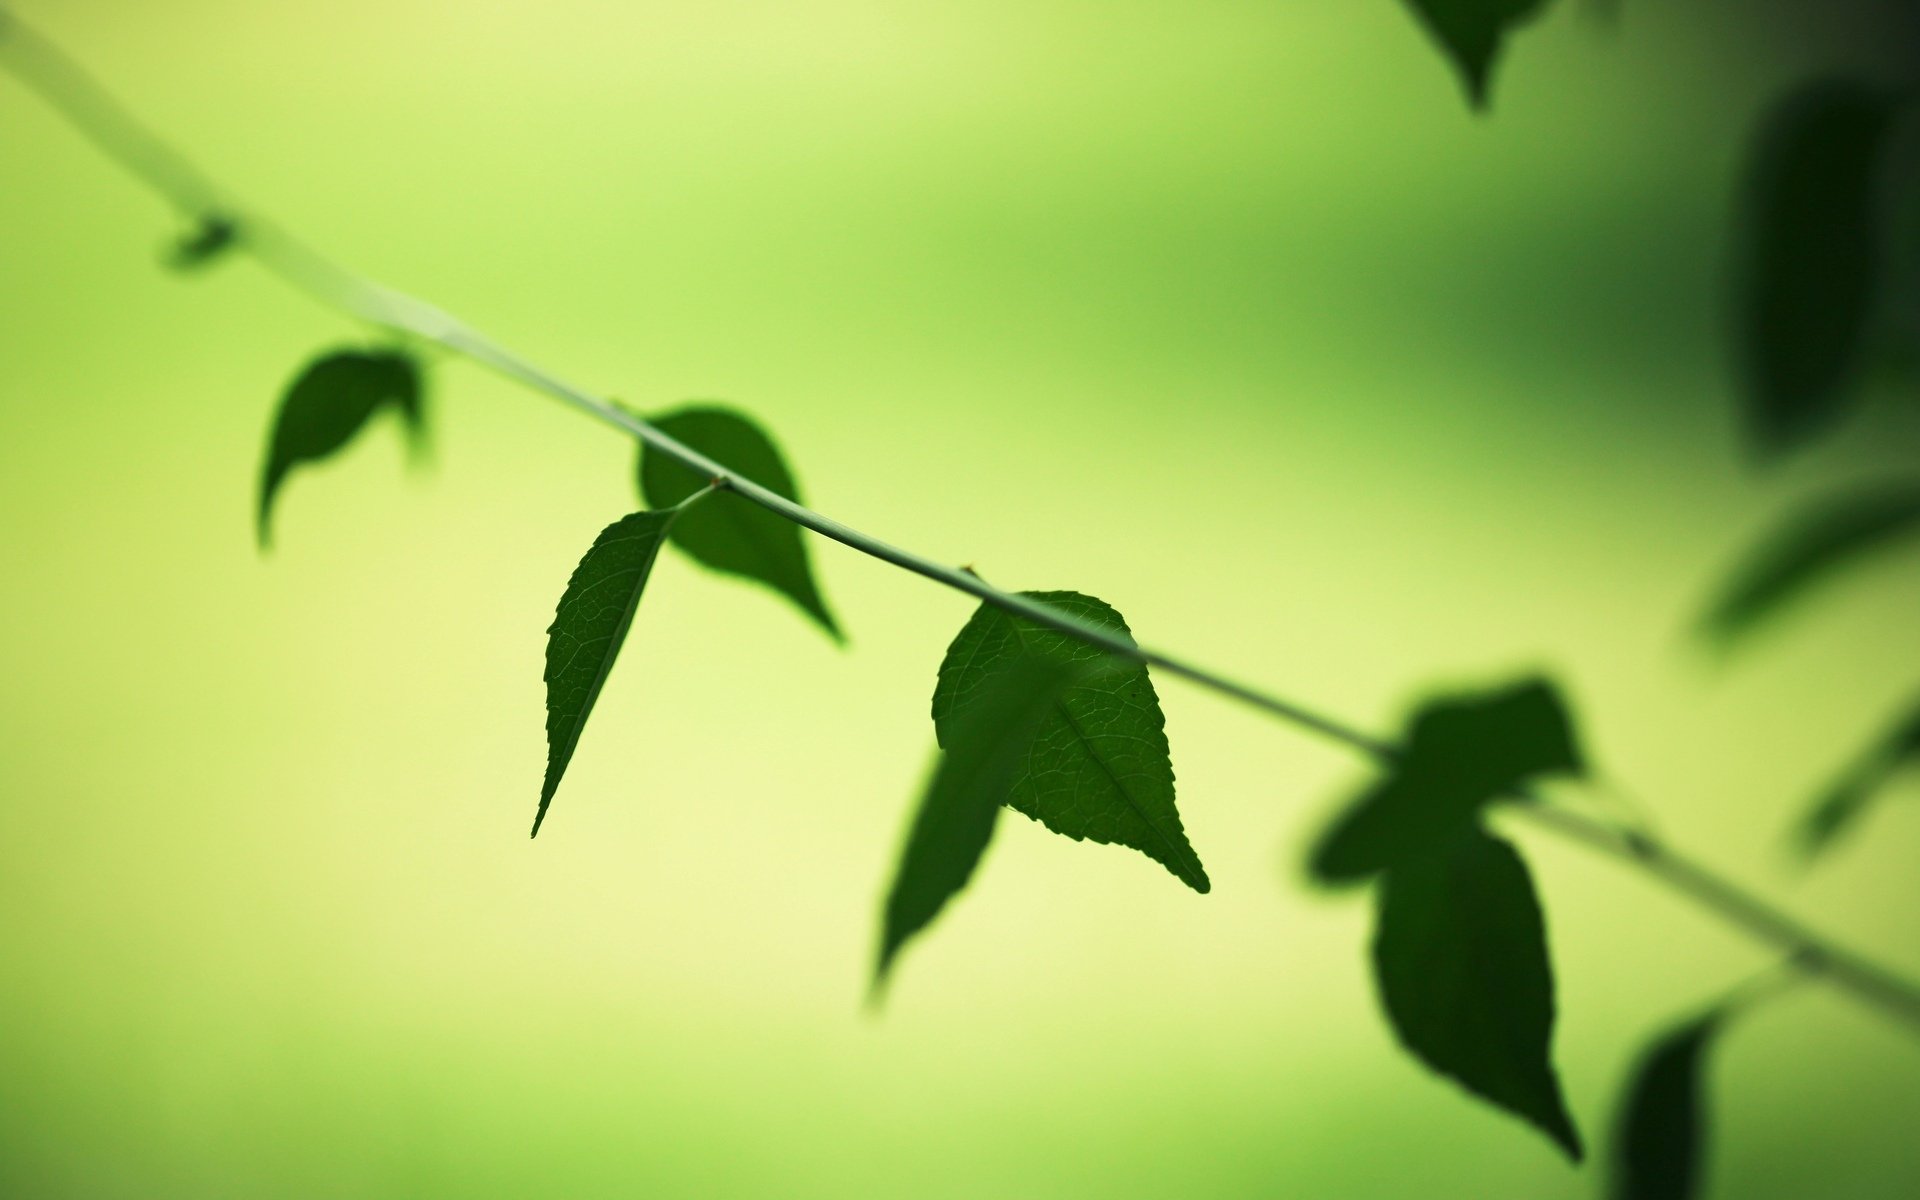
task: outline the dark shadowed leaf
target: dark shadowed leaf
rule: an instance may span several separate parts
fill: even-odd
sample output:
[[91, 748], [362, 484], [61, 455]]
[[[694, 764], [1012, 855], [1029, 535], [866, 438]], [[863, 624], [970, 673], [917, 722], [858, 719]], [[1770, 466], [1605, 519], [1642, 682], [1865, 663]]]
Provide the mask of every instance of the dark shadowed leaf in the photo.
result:
[[1721, 1023], [1722, 1014], [1717, 1012], [1673, 1030], [1651, 1046], [1638, 1063], [1617, 1122], [1609, 1191], [1614, 1200], [1691, 1200], [1698, 1192], [1704, 1155], [1705, 1121], [1701, 1080], [1704, 1056]]
[[1552, 683], [1535, 678], [1497, 691], [1432, 701], [1412, 718], [1401, 758], [1331, 826], [1315, 848], [1308, 863], [1313, 877], [1326, 884], [1357, 883], [1402, 860], [1427, 854], [1473, 824], [1484, 806], [1533, 778], [1551, 774], [1576, 774], [1584, 770], [1567, 707]]
[[1764, 121], [1754, 153], [1739, 234], [1742, 258], [1739, 329], [1749, 427], [1757, 446], [1767, 454], [1785, 451], [1830, 429], [1844, 414], [1874, 302], [1881, 254], [1878, 183], [1883, 149], [1897, 97], [1858, 81], [1822, 80], [1794, 90]]
[[1753, 551], [1702, 621], [1703, 634], [1724, 646], [1732, 644], [1833, 576], [1920, 531], [1920, 485], [1898, 483], [1823, 499], [1796, 513]]
[[1492, 70], [1510, 31], [1533, 17], [1545, 6], [1546, 0], [1406, 0], [1460, 71], [1470, 102], [1477, 108], [1484, 108], [1488, 101]]
[[[837, 641], [845, 640], [816, 583], [800, 527], [737, 495], [723, 492], [684, 516], [670, 534], [671, 543], [711, 569], [758, 581], [788, 597]], [[733, 409], [701, 404], [649, 419], [657, 428], [733, 471], [796, 503], [800, 502], [796, 484], [776, 444], [755, 422]], [[637, 472], [644, 501], [654, 508], [667, 508], [708, 485], [709, 480], [661, 452], [642, 445]]]
[[[1161, 709], [1145, 664], [1118, 661], [1085, 643], [983, 604], [951, 643], [941, 667], [932, 706], [937, 735], [944, 747], [956, 720], [999, 674], [1028, 654], [1089, 667], [1087, 673], [1061, 692], [1037, 732], [1008, 802], [1014, 809], [1069, 837], [1128, 846], [1149, 855], [1198, 892], [1208, 892], [1211, 882], [1187, 839], [1175, 805], [1174, 777]], [[1101, 600], [1070, 591], [1022, 593], [1068, 615], [1131, 638], [1122, 616]]]
[[1384, 877], [1373, 954], [1377, 981], [1385, 1010], [1402, 1044], [1426, 1064], [1481, 1097], [1536, 1125], [1578, 1162], [1583, 1152], [1551, 1063], [1550, 1046], [1555, 1013], [1552, 977], [1542, 916], [1527, 869], [1511, 845], [1475, 830], [1466, 830], [1441, 852], [1395, 865]]
[[290, 472], [298, 465], [324, 460], [343, 448], [377, 413], [388, 407], [399, 414], [412, 440], [424, 436], [424, 404], [421, 371], [412, 356], [396, 351], [352, 351], [327, 353], [306, 366], [284, 394], [270, 436], [261, 479], [257, 517], [261, 546], [269, 543], [272, 508], [278, 492]]
[[694, 507], [635, 512], [604, 528], [572, 573], [548, 631], [545, 667], [548, 763], [532, 833], [536, 835], [630, 626], [659, 549], [674, 522]]
[[166, 259], [167, 265], [176, 271], [189, 272], [209, 265], [238, 244], [239, 228], [232, 220], [218, 215], [203, 217], [195, 229], [179, 238], [169, 250]]
[[985, 684], [975, 700], [949, 724], [937, 768], [921, 800], [885, 903], [882, 935], [875, 975], [877, 989], [884, 981], [900, 948], [934, 919], [950, 898], [966, 885], [991, 838], [997, 816], [1025, 762], [1035, 733], [1076, 668], [1062, 661], [1025, 656], [1009, 664]]
[[1878, 739], [1833, 783], [1801, 821], [1796, 839], [1802, 851], [1809, 859], [1823, 850], [1864, 812], [1897, 773], [1920, 763], [1920, 703]]

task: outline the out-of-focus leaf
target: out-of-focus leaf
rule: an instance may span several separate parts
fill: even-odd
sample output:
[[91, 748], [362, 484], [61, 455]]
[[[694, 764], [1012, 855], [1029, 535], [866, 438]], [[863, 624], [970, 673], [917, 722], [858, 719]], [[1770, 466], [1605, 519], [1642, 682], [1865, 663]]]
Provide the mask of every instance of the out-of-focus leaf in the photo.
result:
[[1799, 823], [1796, 839], [1803, 854], [1810, 859], [1820, 853], [1867, 809], [1895, 774], [1920, 762], [1920, 704], [1868, 748], [1827, 790]]
[[[685, 515], [670, 534], [671, 543], [711, 569], [761, 582], [788, 598], [838, 642], [845, 639], [817, 586], [800, 527], [738, 495], [723, 491]], [[778, 447], [761, 427], [739, 411], [711, 405], [695, 405], [649, 419], [658, 429], [731, 470], [799, 504], [798, 487]], [[645, 502], [654, 508], [666, 508], [707, 486], [710, 481], [660, 451], [642, 445], [637, 473]]]
[[326, 459], [341, 449], [384, 407], [397, 411], [413, 441], [425, 436], [424, 401], [421, 372], [415, 358], [402, 352], [349, 350], [327, 353], [304, 367], [283, 396], [270, 436], [262, 473], [257, 514], [259, 540], [263, 547], [269, 543], [273, 503], [288, 474], [297, 466]]
[[532, 834], [536, 836], [587, 720], [624, 641], [660, 547], [673, 524], [688, 508], [635, 512], [604, 528], [573, 571], [549, 628], [545, 660], [548, 763]]
[[1672, 1030], [1649, 1047], [1637, 1065], [1617, 1122], [1610, 1187], [1612, 1200], [1689, 1200], [1697, 1194], [1702, 1175], [1706, 1127], [1701, 1078], [1706, 1052], [1722, 1024], [1723, 1013], [1717, 1011]]
[[952, 897], [966, 885], [991, 838], [997, 816], [1027, 758], [1037, 730], [1077, 668], [1064, 661], [1028, 655], [1012, 661], [983, 684], [974, 701], [948, 723], [940, 760], [921, 801], [885, 903], [874, 987], [881, 986], [902, 946], [930, 923]]
[[188, 272], [205, 267], [235, 247], [239, 239], [239, 226], [231, 219], [216, 215], [202, 217], [196, 228], [180, 237], [169, 250], [166, 259], [167, 265], [177, 271]]
[[1721, 645], [1731, 645], [1829, 578], [1920, 531], [1920, 485], [1898, 483], [1826, 498], [1798, 512], [1762, 541], [1738, 570], [1702, 621], [1702, 632]]
[[1323, 884], [1357, 883], [1399, 862], [1429, 854], [1475, 822], [1484, 806], [1532, 779], [1551, 774], [1578, 774], [1584, 769], [1567, 707], [1555, 687], [1545, 679], [1529, 679], [1500, 690], [1428, 702], [1412, 718], [1400, 758], [1334, 822], [1310, 854], [1310, 873]]
[[[1065, 836], [1132, 847], [1154, 859], [1198, 892], [1208, 892], [1211, 882], [1186, 836], [1175, 805], [1174, 777], [1162, 712], [1145, 664], [1121, 661], [1081, 641], [983, 604], [951, 643], [940, 669], [932, 707], [938, 740], [946, 746], [955, 722], [1009, 665], [1029, 655], [1089, 667], [1088, 671], [1059, 693], [1038, 730], [1008, 798], [1010, 806]], [[1122, 616], [1102, 601], [1073, 591], [1027, 592], [1022, 594], [1088, 623], [1131, 637]]]
[[1509, 33], [1544, 9], [1547, 0], [1406, 0], [1459, 70], [1471, 104], [1476, 108], [1487, 107], [1492, 71]]
[[1427, 856], [1398, 863], [1384, 876], [1372, 954], [1384, 1010], [1403, 1045], [1425, 1064], [1481, 1097], [1537, 1126], [1577, 1162], [1582, 1156], [1581, 1140], [1568, 1113], [1550, 1057], [1555, 1012], [1553, 979], [1541, 911], [1525, 864], [1509, 844], [1470, 828]]
[[1789, 450], [1827, 431], [1844, 415], [1874, 303], [1882, 258], [1879, 182], [1882, 158], [1897, 96], [1859, 81], [1829, 78], [1797, 88], [1769, 114], [1760, 130], [1738, 236], [1742, 249], [1739, 332], [1749, 426], [1757, 447], [1770, 455]]

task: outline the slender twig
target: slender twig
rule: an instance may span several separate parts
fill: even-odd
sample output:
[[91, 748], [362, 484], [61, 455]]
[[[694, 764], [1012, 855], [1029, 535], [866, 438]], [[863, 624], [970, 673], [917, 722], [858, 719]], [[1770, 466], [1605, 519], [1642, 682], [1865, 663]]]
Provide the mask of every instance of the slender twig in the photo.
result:
[[[251, 254], [264, 268], [320, 303], [384, 329], [433, 343], [619, 429], [712, 481], [804, 528], [1123, 658], [1156, 667], [1387, 764], [1399, 757], [1400, 747], [1322, 713], [1131, 640], [1017, 593], [1001, 591], [967, 568], [954, 568], [898, 547], [792, 501], [725, 467], [622, 408], [563, 379], [431, 304], [349, 271], [263, 217], [245, 212], [189, 161], [174, 151], [57, 46], [0, 8], [0, 62], [111, 158], [194, 220], [227, 222], [236, 231], [234, 248]], [[1536, 802], [1509, 806], [1535, 825], [1635, 866], [1752, 937], [1782, 950], [1798, 969], [1843, 987], [1920, 1030], [1920, 986], [1836, 944], [1753, 895], [1637, 831], [1622, 831], [1589, 817]]]

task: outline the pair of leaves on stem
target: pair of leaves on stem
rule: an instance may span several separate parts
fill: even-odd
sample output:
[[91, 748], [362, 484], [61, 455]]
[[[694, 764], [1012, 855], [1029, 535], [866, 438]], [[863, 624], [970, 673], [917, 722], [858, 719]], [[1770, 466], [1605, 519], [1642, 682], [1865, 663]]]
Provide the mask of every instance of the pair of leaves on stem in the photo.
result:
[[[1198, 893], [1210, 891], [1210, 882], [1185, 833], [1175, 806], [1173, 771], [1159, 703], [1145, 664], [1121, 658], [1064, 633], [984, 603], [951, 643], [940, 669], [931, 709], [941, 756], [916, 811], [884, 908], [875, 984], [882, 985], [903, 945], [927, 926], [970, 877], [990, 841], [1001, 806], [1010, 807], [1068, 837], [1131, 847], [1149, 856]], [[1132, 642], [1120, 613], [1094, 597], [1067, 591], [1021, 593], [1023, 597], [1081, 625], [1101, 629]]]
[[1308, 870], [1320, 883], [1338, 887], [1378, 877], [1378, 912], [1372, 955], [1375, 980], [1389, 1021], [1405, 1048], [1432, 1069], [1537, 1127], [1577, 1161], [1583, 1150], [1550, 1059], [1555, 991], [1542, 913], [1528, 870], [1513, 846], [1485, 831], [1480, 816], [1495, 801], [1534, 802], [1524, 790], [1536, 778], [1581, 773], [1584, 769], [1566, 707], [1550, 683], [1530, 680], [1499, 691], [1442, 699], [1423, 705], [1410, 722], [1403, 748], [1380, 779], [1340, 815], [1312, 850]]

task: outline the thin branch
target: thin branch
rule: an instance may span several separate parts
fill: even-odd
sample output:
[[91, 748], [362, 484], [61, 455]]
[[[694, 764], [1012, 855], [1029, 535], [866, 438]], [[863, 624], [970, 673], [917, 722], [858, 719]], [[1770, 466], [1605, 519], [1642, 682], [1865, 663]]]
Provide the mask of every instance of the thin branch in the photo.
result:
[[[1021, 595], [994, 588], [974, 573], [901, 549], [777, 494], [716, 462], [607, 400], [572, 384], [431, 304], [349, 271], [261, 216], [247, 214], [193, 164], [168, 146], [58, 47], [0, 7], [0, 63], [116, 162], [195, 220], [228, 222], [237, 232], [235, 248], [249, 253], [268, 271], [327, 306], [388, 330], [429, 341], [627, 433], [723, 487], [811, 531], [1120, 657], [1157, 667], [1386, 764], [1398, 758], [1401, 748], [1329, 716], [1160, 651], [1153, 650]], [[1795, 968], [1840, 986], [1920, 1030], [1920, 986], [1836, 944], [1772, 906], [1640, 832], [1621, 832], [1592, 818], [1541, 803], [1512, 805], [1509, 810], [1549, 831], [1633, 865], [1750, 936], [1784, 951]]]

